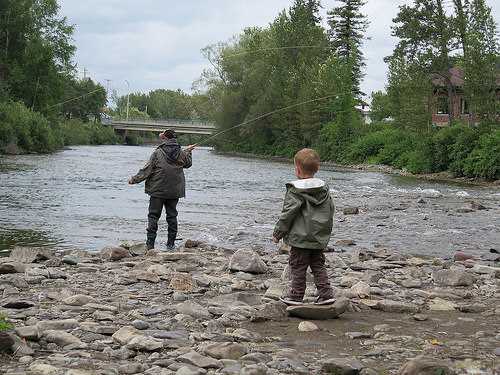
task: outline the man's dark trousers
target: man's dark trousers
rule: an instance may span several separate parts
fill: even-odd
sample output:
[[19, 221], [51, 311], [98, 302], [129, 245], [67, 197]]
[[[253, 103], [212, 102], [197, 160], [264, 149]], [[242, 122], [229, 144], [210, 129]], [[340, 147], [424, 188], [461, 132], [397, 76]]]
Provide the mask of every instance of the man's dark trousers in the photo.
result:
[[178, 203], [179, 199], [164, 199], [151, 196], [150, 198], [148, 218], [147, 237], [147, 244], [148, 248], [153, 248], [155, 243], [158, 227], [158, 221], [161, 217], [163, 206], [165, 207], [166, 215], [166, 219], [168, 226], [168, 237], [167, 246], [174, 246], [178, 228], [177, 217], [178, 213], [176, 207]]

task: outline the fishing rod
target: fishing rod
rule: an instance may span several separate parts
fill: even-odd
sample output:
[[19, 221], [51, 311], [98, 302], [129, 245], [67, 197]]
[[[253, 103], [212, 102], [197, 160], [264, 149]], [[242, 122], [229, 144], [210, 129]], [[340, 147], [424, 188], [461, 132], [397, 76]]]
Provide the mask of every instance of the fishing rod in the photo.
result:
[[333, 94], [335, 95], [330, 95], [297, 103], [284, 107], [277, 109], [267, 113], [261, 115], [229, 128], [218, 132], [215, 134], [187, 148], [186, 150], [191, 150], [225, 133], [240, 127], [242, 127], [259, 120], [279, 112], [285, 111], [292, 108], [311, 103], [328, 99], [338, 96], [338, 94]]
[[94, 90], [80, 96], [73, 98], [67, 100], [53, 105], [47, 107], [46, 109], [48, 109], [61, 105], [68, 103], [72, 101], [78, 100], [102, 90], [102, 88], [97, 88], [99, 89]]

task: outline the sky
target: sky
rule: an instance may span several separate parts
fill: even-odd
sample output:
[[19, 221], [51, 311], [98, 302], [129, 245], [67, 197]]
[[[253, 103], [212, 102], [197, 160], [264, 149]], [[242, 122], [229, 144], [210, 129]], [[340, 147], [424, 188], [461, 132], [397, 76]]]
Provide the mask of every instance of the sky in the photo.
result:
[[[62, 15], [67, 17], [69, 23], [75, 25], [74, 41], [77, 48], [75, 60], [80, 76], [90, 76], [111, 90], [117, 90], [120, 95], [129, 92], [147, 92], [158, 88], [191, 90], [192, 84], [209, 65], [199, 50], [211, 44], [229, 40], [240, 33], [247, 26], [266, 26], [273, 21], [280, 11], [291, 6], [293, 0], [84, 0], [59, 0]], [[369, 0], [363, 10], [371, 23], [366, 34], [370, 39], [365, 42], [364, 50], [367, 66], [362, 89], [367, 94], [384, 88], [387, 74], [387, 67], [382, 58], [391, 54], [396, 41], [390, 34], [392, 21], [398, 11], [399, 6], [412, 0]], [[334, 0], [322, 0], [322, 16], [326, 19], [326, 12], [338, 3]], [[500, 2], [489, 0], [496, 22], [500, 17]], [[451, 6], [451, 0], [446, 0], [447, 5]]]

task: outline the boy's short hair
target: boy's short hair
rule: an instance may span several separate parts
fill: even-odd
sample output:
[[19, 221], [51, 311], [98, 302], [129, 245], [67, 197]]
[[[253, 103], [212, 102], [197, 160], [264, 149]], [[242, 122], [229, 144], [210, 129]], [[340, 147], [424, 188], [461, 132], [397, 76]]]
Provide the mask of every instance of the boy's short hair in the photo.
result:
[[320, 164], [320, 158], [318, 154], [315, 150], [308, 148], [304, 148], [296, 153], [294, 158], [294, 162], [300, 167], [303, 172], [313, 175], [318, 172]]

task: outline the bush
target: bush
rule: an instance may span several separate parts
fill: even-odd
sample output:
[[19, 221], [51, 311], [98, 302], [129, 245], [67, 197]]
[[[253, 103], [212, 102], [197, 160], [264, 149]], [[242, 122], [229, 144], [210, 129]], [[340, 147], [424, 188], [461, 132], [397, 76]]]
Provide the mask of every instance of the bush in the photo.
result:
[[379, 153], [386, 145], [389, 139], [393, 139], [392, 134], [396, 131], [393, 129], [386, 129], [368, 133], [352, 144], [348, 149], [346, 159], [351, 162], [356, 162], [360, 163], [369, 160], [376, 160]]
[[500, 179], [500, 130], [496, 130], [492, 132], [482, 135], [477, 144], [477, 146], [467, 157], [463, 164], [463, 174], [469, 177], [482, 178], [491, 180]]
[[459, 176], [464, 176], [464, 171], [465, 163], [469, 155], [476, 146], [479, 139], [480, 134], [477, 130], [469, 128], [462, 128], [458, 134], [454, 144], [449, 147], [449, 151], [450, 159], [449, 169], [454, 175]]
[[0, 332], [7, 331], [13, 328], [12, 324], [11, 324], [7, 321], [7, 317], [1, 314], [0, 315]]

